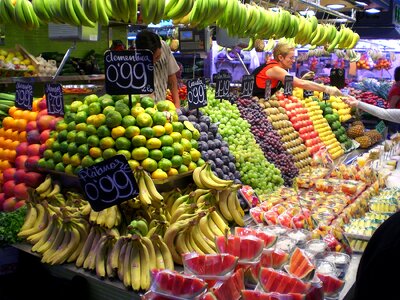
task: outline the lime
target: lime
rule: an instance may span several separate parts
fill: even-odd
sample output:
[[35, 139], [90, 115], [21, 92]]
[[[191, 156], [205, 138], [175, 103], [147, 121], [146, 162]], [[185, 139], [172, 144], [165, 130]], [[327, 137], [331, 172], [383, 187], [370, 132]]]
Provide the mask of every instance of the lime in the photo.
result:
[[63, 154], [59, 151], [55, 151], [53, 154], [53, 159], [56, 164], [62, 161], [62, 156]]
[[88, 105], [90, 105], [90, 104], [99, 102], [99, 99], [97, 95], [95, 94], [91, 94], [87, 96], [84, 99], [84, 103]]
[[173, 131], [173, 127], [171, 123], [167, 123], [164, 125], [165, 131], [166, 134], [171, 134]]
[[150, 127], [143, 127], [142, 129], [141, 127], [140, 133], [145, 136], [145, 137], [149, 139], [150, 138], [154, 137], [154, 132], [152, 128]]
[[104, 158], [102, 157], [98, 157], [100, 158], [96, 158], [94, 161], [95, 164], [97, 164], [104, 161]]
[[149, 153], [149, 157], [157, 161], [161, 160], [163, 158], [163, 154], [161, 150], [157, 149], [151, 149]]
[[191, 131], [187, 129], [183, 129], [181, 133], [182, 134], [182, 138], [184, 138], [190, 141], [191, 140], [193, 136]]
[[177, 132], [172, 132], [171, 134], [170, 132], [170, 136], [172, 137], [174, 143], [180, 143], [182, 137], [181, 133]]
[[145, 96], [140, 99], [140, 105], [145, 109], [149, 107], [154, 107], [155, 104], [154, 99], [148, 96]]
[[79, 155], [82, 157], [87, 156], [89, 153], [89, 146], [87, 144], [83, 144], [79, 146], [77, 150]]
[[70, 155], [68, 153], [64, 153], [66, 154], [63, 154], [62, 161], [64, 165], [68, 165], [70, 162]]
[[45, 169], [46, 167], [46, 160], [44, 158], [40, 158], [38, 161], [38, 167], [43, 168]]
[[145, 170], [149, 172], [154, 172], [158, 167], [157, 161], [151, 158], [145, 158], [141, 163], [141, 165], [144, 169]]
[[163, 146], [161, 149], [161, 150], [163, 154], [163, 158], [171, 159], [172, 158], [174, 154], [174, 151], [173, 147], [169, 146]]
[[75, 140], [76, 134], [76, 130], [71, 130], [73, 131], [69, 131], [67, 135], [67, 141], [70, 142], [74, 142]]
[[68, 150], [68, 142], [66, 141], [64, 141], [60, 143], [60, 152], [62, 153], [66, 153]]
[[179, 143], [173, 143], [172, 146], [175, 155], [183, 155], [184, 149], [183, 145]]
[[52, 144], [52, 145], [51, 147], [53, 151], [60, 151], [60, 144], [56, 139]]
[[182, 165], [183, 161], [182, 156], [178, 155], [174, 155], [171, 159], [171, 163], [173, 168], [177, 168], [177, 169]]
[[105, 137], [100, 140], [100, 148], [104, 150], [105, 149], [113, 148], [115, 144], [115, 142], [113, 138], [111, 137]]
[[124, 117], [128, 115], [130, 115], [130, 111], [129, 106], [122, 102], [118, 101], [117, 102], [115, 105], [115, 110], [120, 113], [122, 117]]
[[102, 157], [102, 150], [98, 147], [93, 147], [89, 149], [89, 154], [91, 157], [96, 159], [97, 158]]
[[164, 126], [160, 125], [156, 125], [152, 127], [154, 132], [154, 135], [157, 137], [159, 137], [165, 134], [165, 130]]
[[131, 142], [128, 138], [121, 136], [122, 137], [118, 137], [115, 141], [115, 145], [116, 149], [121, 150], [129, 150], [131, 147]]
[[74, 172], [75, 168], [70, 164], [68, 164], [65, 168], [65, 173], [69, 174], [70, 175], [74, 174]]
[[82, 105], [78, 107], [77, 112], [77, 113], [80, 112], [86, 112], [87, 114], [88, 109], [88, 105], [84, 103], [83, 105], [82, 103]]
[[168, 178], [168, 174], [164, 171], [160, 169], [158, 169], [154, 171], [151, 175], [152, 178], [155, 179], [166, 179]]
[[109, 128], [105, 125], [101, 125], [97, 130], [97, 134], [99, 138], [109, 137], [111, 134], [111, 132]]
[[137, 135], [132, 138], [132, 143], [133, 147], [139, 147], [144, 146], [146, 145], [146, 141], [147, 141], [146, 137], [142, 135]]
[[169, 135], [164, 135], [159, 138], [163, 146], [172, 146], [174, 142], [173, 138]]
[[56, 131], [59, 132], [67, 128], [67, 122], [66, 124], [65, 120], [60, 120], [62, 121], [57, 122], [56, 127]]
[[197, 162], [197, 166], [202, 166], [206, 163], [205, 162], [201, 157]]
[[94, 163], [93, 159], [89, 155], [85, 155], [87, 156], [84, 156], [81, 162], [82, 167], [84, 168], [92, 166]]
[[161, 146], [161, 141], [157, 138], [152, 138], [148, 139], [146, 143], [146, 147], [150, 150], [151, 149], [159, 149]]
[[196, 140], [198, 140], [200, 138], [200, 134], [199, 130], [195, 129], [196, 130], [192, 131], [192, 138]]
[[135, 170], [139, 165], [140, 167], [140, 163], [138, 161], [131, 159], [127, 161], [129, 162], [128, 163], [132, 170]]
[[130, 115], [127, 115], [123, 117], [121, 124], [123, 127], [128, 128], [130, 126], [134, 126], [136, 124], [136, 120], [134, 116]]
[[75, 167], [79, 166], [81, 164], [81, 160], [79, 154], [75, 153], [77, 154], [72, 155], [70, 159], [70, 164]]
[[75, 127], [76, 131], [85, 131], [87, 130], [87, 126], [88, 126], [86, 122], [81, 122], [83, 123], [78, 123]]
[[87, 136], [86, 132], [82, 131], [79, 132], [78, 131], [75, 137], [75, 142], [80, 145], [81, 144], [87, 143]]
[[173, 130], [175, 132], [182, 132], [182, 131], [184, 127], [182, 123], [180, 122], [172, 122]]
[[188, 167], [185, 165], [181, 165], [179, 169], [178, 170], [179, 174], [185, 173], [189, 171]]
[[139, 127], [151, 127], [153, 125], [153, 121], [152, 117], [148, 114], [144, 112], [136, 116], [136, 122]]
[[103, 111], [102, 111], [104, 115], [107, 115], [109, 112], [114, 111], [115, 111], [115, 107], [113, 106], [108, 106], [104, 108]]
[[50, 149], [46, 149], [43, 154], [43, 157], [46, 159], [51, 159], [53, 156], [53, 151]]
[[68, 130], [64, 129], [66, 130], [63, 130], [58, 133], [57, 140], [60, 142], [66, 141], [67, 140]]
[[171, 101], [165, 100], [162, 101], [159, 101], [156, 106], [158, 111], [168, 111], [170, 107], [169, 103], [167, 103]]
[[78, 166], [74, 169], [74, 174], [76, 175], [80, 174], [78, 173], [84, 168], [80, 165]]
[[54, 168], [55, 171], [61, 172], [65, 172], [65, 168], [63, 163], [61, 162], [60, 162], [56, 164]]
[[185, 152], [186, 151], [190, 151], [191, 147], [192, 149], [192, 145], [190, 141], [191, 140], [185, 139], [187, 138], [182, 138], [180, 143], [183, 147]]
[[149, 107], [145, 109], [145, 112], [149, 114], [149, 115], [153, 117], [153, 115], [158, 111], [153, 107]]
[[120, 125], [122, 120], [122, 118], [121, 114], [117, 111], [112, 111], [108, 113], [107, 112], [106, 119], [106, 124], [109, 128], [113, 128]]
[[135, 136], [140, 134], [140, 128], [136, 126], [130, 126], [126, 128], [125, 133], [125, 137], [129, 138], [133, 138]]
[[74, 112], [70, 113], [69, 113], [64, 116], [64, 121], [68, 124], [73, 121], [74, 121], [76, 113], [72, 113]]
[[77, 113], [75, 112], [77, 112], [79, 107], [84, 104], [82, 103], [84, 102], [77, 100], [76, 100], [71, 103], [70, 108], [71, 112]]
[[91, 103], [88, 108], [88, 114], [91, 115], [96, 115], [102, 112], [102, 107], [100, 103], [96, 102], [95, 103]]
[[145, 112], [145, 109], [143, 107], [139, 106], [134, 106], [131, 110], [131, 115], [135, 117], [136, 119], [138, 115]]
[[184, 152], [182, 156], [182, 163], [187, 166], [189, 166], [190, 162], [192, 162], [192, 158], [189, 152]]
[[68, 144], [68, 150], [67, 150], [69, 155], [75, 155], [73, 154], [77, 153], [78, 146], [77, 145], [75, 142], [72, 142]]
[[147, 148], [143, 147], [137, 147], [139, 148], [135, 148], [132, 152], [132, 158], [139, 161], [147, 158], [149, 154], [149, 150]]
[[106, 118], [105, 114], [96, 114], [98, 115], [93, 115], [88, 117], [86, 121], [87, 124], [92, 125], [96, 128], [97, 128], [104, 124], [106, 119]]
[[197, 164], [196, 163], [192, 161], [192, 162], [189, 163], [188, 168], [190, 170], [195, 170], [193, 169], [197, 168]]
[[129, 160], [131, 157], [131, 152], [127, 150], [118, 150], [117, 153], [118, 154], [124, 155], [127, 160]]
[[68, 132], [74, 130], [75, 130], [76, 124], [76, 122], [74, 121], [72, 121], [68, 123], [67, 130]]
[[110, 158], [116, 155], [117, 153], [117, 151], [113, 148], [107, 148], [109, 149], [105, 149], [103, 152], [102, 156], [105, 160], [106, 159]]
[[99, 145], [99, 140], [98, 136], [94, 135], [92, 135], [87, 138], [87, 142], [88, 146], [93, 147], [95, 147]]
[[122, 126], [119, 126], [112, 128], [111, 132], [111, 136], [115, 139], [118, 139], [116, 138], [120, 137], [124, 136], [125, 132], [125, 128]]
[[108, 106], [114, 106], [114, 102], [110, 95], [106, 94], [102, 96], [99, 99], [101, 105], [103, 109]]
[[86, 112], [84, 111], [80, 111], [76, 113], [75, 118], [75, 123], [77, 124], [81, 123], [86, 122], [88, 116]]
[[154, 124], [156, 125], [160, 125], [164, 126], [166, 124], [167, 120], [167, 119], [164, 113], [157, 111], [159, 112], [154, 113], [154, 115], [152, 116]]
[[190, 141], [192, 148], [197, 149], [198, 149], [198, 142], [194, 139], [190, 140]]

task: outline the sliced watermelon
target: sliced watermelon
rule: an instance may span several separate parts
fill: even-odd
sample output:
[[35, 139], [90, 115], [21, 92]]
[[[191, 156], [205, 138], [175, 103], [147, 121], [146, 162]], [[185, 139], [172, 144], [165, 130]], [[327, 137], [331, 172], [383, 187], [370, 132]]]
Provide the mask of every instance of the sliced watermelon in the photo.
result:
[[264, 248], [268, 248], [275, 244], [276, 241], [278, 237], [274, 234], [272, 233], [265, 232], [259, 229], [245, 228], [239, 227], [235, 227], [235, 235], [241, 236], [245, 236], [252, 235], [257, 237], [263, 240], [264, 242]]
[[251, 235], [256, 236], [257, 230], [251, 228], [245, 227], [235, 227], [234, 231], [236, 236], [246, 236]]
[[301, 279], [309, 279], [313, 277], [314, 276], [315, 268], [314, 264], [311, 261], [304, 251], [299, 248], [295, 248], [290, 259], [289, 266], [289, 273]]
[[235, 256], [239, 256], [239, 263], [245, 261], [253, 261], [261, 255], [263, 249], [264, 243], [261, 239], [253, 236], [231, 236], [233, 235], [227, 237], [223, 236], [216, 237], [216, 243], [217, 249], [219, 253], [228, 253]]
[[263, 267], [271, 267], [275, 269], [278, 269], [282, 267], [284, 263], [286, 263], [289, 259], [290, 255], [286, 252], [282, 250], [278, 249], [264, 249], [264, 250], [261, 257], [260, 265]]
[[231, 277], [224, 281], [219, 281], [215, 284], [211, 290], [215, 295], [218, 300], [239, 300], [241, 296], [240, 291], [244, 289], [244, 269], [238, 269]]
[[183, 275], [175, 271], [165, 270], [160, 270], [156, 272], [152, 271], [153, 280], [152, 282], [151, 291], [162, 296], [163, 295], [173, 295], [177, 297], [186, 298], [193, 298], [198, 296], [202, 293], [207, 289], [207, 283], [200, 279], [195, 277], [196, 276]]
[[[282, 271], [278, 271], [271, 268], [261, 268], [259, 275], [259, 282], [265, 292], [279, 292], [279, 289], [281, 289], [288, 293], [296, 293], [303, 294], [309, 289], [310, 285], [309, 283], [305, 283], [298, 279]], [[286, 281], [286, 283], [282, 283], [281, 281]]]
[[271, 293], [267, 293], [255, 290], [243, 290], [242, 293], [242, 299], [245, 300], [305, 300], [306, 296], [302, 294], [293, 293], [289, 294]]
[[208, 292], [202, 296], [201, 299], [202, 300], [218, 300], [215, 295], [211, 292]]
[[186, 273], [191, 273], [200, 276], [204, 279], [210, 277], [210, 278], [224, 276], [234, 270], [236, 266], [238, 261], [238, 257], [225, 253], [209, 254], [203, 255], [196, 253], [189, 253], [184, 255], [183, 262]]
[[323, 288], [325, 295], [330, 296], [336, 294], [341, 291], [341, 290], [344, 286], [344, 281], [338, 278], [331, 275], [327, 275], [319, 273], [317, 273], [318, 278], [322, 281], [323, 285]]

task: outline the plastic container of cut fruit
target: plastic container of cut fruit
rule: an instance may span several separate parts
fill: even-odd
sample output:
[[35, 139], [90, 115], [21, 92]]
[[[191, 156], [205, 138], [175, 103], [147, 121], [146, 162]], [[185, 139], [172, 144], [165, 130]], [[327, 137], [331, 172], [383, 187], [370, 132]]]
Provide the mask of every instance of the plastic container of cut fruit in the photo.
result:
[[205, 281], [193, 275], [188, 275], [182, 274], [176, 271], [166, 270], [155, 270], [151, 272], [152, 278], [152, 282], [150, 290], [153, 294], [159, 295], [172, 300], [201, 299], [202, 295], [206, 292], [208, 285]]
[[292, 239], [294, 239], [296, 242], [296, 246], [303, 249], [307, 241], [309, 241], [311, 238], [311, 232], [307, 230], [303, 229], [295, 229], [287, 232], [286, 235]]
[[243, 265], [253, 265], [257, 264], [260, 260], [261, 256], [264, 246], [264, 241], [257, 237], [252, 235], [244, 236], [228, 235], [230, 236], [222, 236], [216, 237], [216, 246], [218, 253], [228, 253], [235, 256], [239, 257], [238, 264]]
[[340, 252], [329, 251], [324, 254], [322, 258], [327, 261], [333, 263], [338, 271], [338, 275], [337, 273], [338, 278], [343, 279], [345, 276], [349, 267], [351, 261], [351, 257], [347, 254], [342, 252]]
[[328, 251], [328, 247], [326, 243], [322, 240], [316, 239], [310, 239], [306, 244], [304, 249], [309, 253], [313, 255], [316, 259], [323, 257], [324, 254]]
[[263, 230], [267, 232], [269, 231], [279, 236], [286, 234], [289, 230], [290, 229], [279, 225], [269, 225], [271, 226], [264, 227], [264, 229]]
[[290, 254], [294, 249], [296, 247], [297, 241], [285, 235], [281, 235], [283, 236], [279, 236], [277, 241], [275, 245], [275, 249], [278, 249], [286, 252]]
[[184, 273], [194, 275], [202, 279], [207, 280], [227, 280], [233, 273], [238, 263], [238, 257], [226, 253], [208, 254], [202, 255], [195, 252], [183, 254], [183, 259]]
[[316, 269], [316, 275], [322, 283], [324, 292], [324, 296], [325, 300], [335, 300], [339, 299], [339, 294], [343, 288], [345, 281], [337, 277], [339, 272], [341, 272], [337, 270], [334, 264], [328, 261], [323, 259], [319, 259], [316, 262], [317, 271]]

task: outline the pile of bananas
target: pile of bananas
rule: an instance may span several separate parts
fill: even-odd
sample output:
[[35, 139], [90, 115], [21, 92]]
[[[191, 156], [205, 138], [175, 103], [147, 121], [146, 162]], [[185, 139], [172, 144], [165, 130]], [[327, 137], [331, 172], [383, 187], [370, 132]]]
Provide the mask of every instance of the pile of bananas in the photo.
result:
[[27, 30], [31, 30], [36, 29], [40, 27], [40, 18], [36, 14], [34, 10], [33, 4], [28, 0], [18, 0], [14, 1], [10, 0], [0, 0], [0, 24], [5, 24], [12, 23], [17, 25]]
[[[6, 93], [0, 93], [0, 119], [2, 119], [7, 116], [9, 116], [8, 112], [10, 107], [14, 106], [15, 102], [15, 95]], [[0, 14], [1, 16], [1, 12]]]

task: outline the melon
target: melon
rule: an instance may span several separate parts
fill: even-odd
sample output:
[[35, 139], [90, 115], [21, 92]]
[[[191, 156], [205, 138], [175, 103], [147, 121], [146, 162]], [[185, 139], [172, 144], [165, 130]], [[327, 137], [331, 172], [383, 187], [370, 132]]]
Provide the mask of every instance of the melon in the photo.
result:
[[211, 292], [208, 292], [202, 296], [201, 299], [202, 300], [218, 300], [215, 295]]
[[295, 293], [288, 294], [272, 293], [266, 293], [261, 291], [253, 290], [246, 290], [242, 291], [242, 300], [283, 300], [281, 299], [288, 300], [305, 300], [307, 295]]
[[263, 240], [264, 242], [264, 248], [268, 248], [274, 245], [278, 237], [275, 234], [271, 233], [263, 232], [265, 231], [250, 228], [236, 227], [235, 228], [235, 235], [242, 236], [252, 235], [257, 237]]
[[216, 246], [219, 253], [227, 253], [239, 257], [239, 263], [245, 261], [253, 261], [260, 257], [263, 250], [264, 245], [264, 241], [254, 236], [235, 236], [231, 235], [226, 237], [222, 236], [216, 237]]
[[219, 281], [210, 289], [214, 294], [218, 300], [239, 300], [241, 297], [241, 291], [245, 289], [244, 280], [244, 272], [243, 268], [239, 268], [231, 277], [224, 281]]
[[263, 267], [271, 267], [275, 269], [280, 269], [283, 265], [285, 263], [289, 260], [290, 254], [282, 250], [278, 249], [265, 249], [262, 254], [260, 264]]
[[311, 279], [314, 275], [315, 271], [315, 267], [314, 265], [304, 251], [299, 248], [295, 248], [290, 259], [288, 272], [293, 275], [301, 279], [306, 280]]
[[310, 283], [306, 283], [295, 277], [282, 271], [278, 271], [271, 268], [261, 268], [259, 275], [259, 282], [264, 291], [268, 292], [287, 293], [297, 293], [302, 294], [306, 293], [310, 287]]
[[212, 279], [216, 277], [223, 276], [233, 271], [236, 267], [238, 261], [238, 257], [225, 253], [209, 254], [203, 255], [196, 253], [186, 253], [183, 258], [183, 262], [185, 269], [185, 273], [191, 273], [198, 276], [202, 277], [204, 279]]
[[344, 281], [334, 276], [325, 274], [317, 273], [318, 278], [322, 281], [323, 285], [324, 294], [328, 296], [336, 294], [341, 291], [344, 285]]

